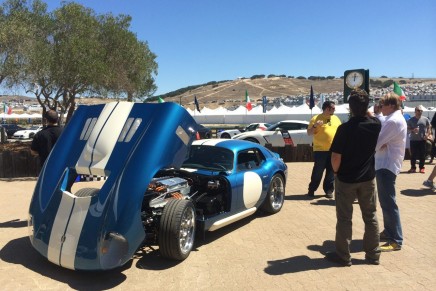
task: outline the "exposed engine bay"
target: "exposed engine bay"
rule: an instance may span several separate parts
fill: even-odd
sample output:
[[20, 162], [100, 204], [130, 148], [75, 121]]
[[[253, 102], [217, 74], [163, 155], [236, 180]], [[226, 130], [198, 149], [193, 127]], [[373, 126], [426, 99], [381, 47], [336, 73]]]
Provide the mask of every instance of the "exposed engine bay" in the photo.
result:
[[163, 209], [170, 199], [186, 199], [192, 201], [196, 210], [196, 215], [198, 219], [207, 220], [208, 218], [230, 210], [230, 190], [228, 181], [225, 177], [217, 175], [215, 176], [207, 176], [180, 170], [171, 169], [159, 171], [156, 176], [152, 179], [144, 195], [141, 212], [141, 216], [146, 234], [147, 241], [156, 242], [159, 227], [160, 219]]

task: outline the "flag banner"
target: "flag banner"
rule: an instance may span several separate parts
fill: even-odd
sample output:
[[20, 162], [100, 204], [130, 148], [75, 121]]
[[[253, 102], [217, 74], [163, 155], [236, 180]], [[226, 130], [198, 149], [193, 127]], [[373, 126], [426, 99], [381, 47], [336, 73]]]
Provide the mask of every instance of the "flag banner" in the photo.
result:
[[165, 101], [160, 97], [158, 97], [158, 103], [164, 103]]
[[405, 101], [407, 99], [404, 93], [404, 92], [400, 86], [394, 81], [394, 90], [393, 88], [394, 93], [398, 95], [399, 96], [401, 101]]
[[315, 105], [314, 96], [313, 88], [311, 84], [310, 95], [309, 103], [309, 107], [312, 111], [312, 109]]
[[12, 114], [12, 108], [6, 105], [8, 104], [4, 103], [4, 109], [3, 107], [4, 111], [4, 114], [8, 114], [8, 115]]
[[250, 99], [248, 94], [248, 90], [246, 90], [245, 95], [245, 97], [246, 107], [248, 111], [252, 110], [252, 107]]
[[199, 113], [201, 113], [198, 101], [195, 95], [194, 97], [194, 101], [196, 109]]

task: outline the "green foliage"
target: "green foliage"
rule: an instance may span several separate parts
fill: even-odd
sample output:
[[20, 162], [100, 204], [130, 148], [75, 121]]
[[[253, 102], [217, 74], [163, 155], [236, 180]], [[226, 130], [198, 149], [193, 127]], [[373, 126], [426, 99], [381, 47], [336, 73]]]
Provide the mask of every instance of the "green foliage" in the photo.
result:
[[310, 76], [306, 79], [313, 80], [324, 80], [327, 78], [320, 76]]
[[383, 82], [380, 80], [378, 80], [370, 79], [370, 84], [372, 87], [381, 88], [383, 87]]
[[96, 15], [93, 10], [73, 2], [62, 2], [61, 7], [50, 13], [47, 12], [47, 5], [39, 0], [6, 0], [0, 7], [0, 83], [5, 80], [9, 86], [24, 86], [28, 92], [33, 92], [44, 108], [52, 108], [71, 114], [74, 109], [76, 96], [94, 93], [115, 97], [125, 96], [129, 100], [136, 98], [143, 98], [153, 95], [156, 90], [154, 78], [157, 73], [156, 55], [150, 51], [147, 43], [137, 39], [136, 35], [129, 30], [131, 20], [131, 16]]
[[251, 80], [256, 79], [261, 79], [265, 78], [265, 75], [261, 74], [262, 75], [254, 75], [250, 78]]
[[297, 79], [306, 79], [306, 77], [302, 76], [298, 76]]

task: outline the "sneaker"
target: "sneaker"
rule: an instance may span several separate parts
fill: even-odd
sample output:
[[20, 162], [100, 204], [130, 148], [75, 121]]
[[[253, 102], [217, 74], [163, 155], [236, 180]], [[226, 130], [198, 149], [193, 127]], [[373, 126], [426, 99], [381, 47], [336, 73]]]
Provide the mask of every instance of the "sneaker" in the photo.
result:
[[314, 197], [315, 196], [314, 191], [309, 190], [307, 196], [310, 197]]
[[412, 169], [408, 170], [408, 173], [416, 173], [416, 168], [410, 168]]
[[334, 191], [331, 190], [327, 191], [326, 196], [326, 198], [332, 199], [333, 197], [333, 192]]
[[422, 168], [418, 171], [423, 174], [425, 173], [425, 168]]
[[325, 256], [325, 260], [326, 259], [329, 261], [339, 264], [343, 266], [347, 266], [349, 267], [352, 265], [351, 260], [344, 260], [335, 252], [327, 252]]
[[365, 261], [369, 264], [374, 265], [378, 265], [380, 264], [380, 260], [379, 259], [375, 259], [365, 256]]
[[393, 241], [389, 241], [384, 244], [385, 245], [380, 246], [380, 251], [383, 252], [388, 252], [397, 251], [401, 250], [401, 245]]
[[423, 183], [423, 186], [430, 188], [431, 190], [435, 190], [436, 189], [434, 184], [433, 182], [429, 180], [425, 180]]

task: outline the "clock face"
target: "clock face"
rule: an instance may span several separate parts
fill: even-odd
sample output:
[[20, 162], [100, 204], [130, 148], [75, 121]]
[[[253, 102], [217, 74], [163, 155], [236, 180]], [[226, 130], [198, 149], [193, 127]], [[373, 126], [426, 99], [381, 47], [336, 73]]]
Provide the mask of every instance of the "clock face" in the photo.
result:
[[363, 84], [364, 80], [362, 73], [355, 71], [348, 73], [345, 80], [346, 84], [349, 88], [357, 88], [361, 86]]

